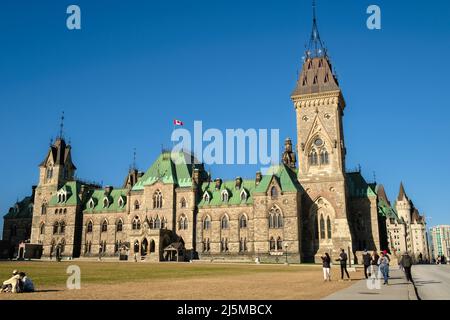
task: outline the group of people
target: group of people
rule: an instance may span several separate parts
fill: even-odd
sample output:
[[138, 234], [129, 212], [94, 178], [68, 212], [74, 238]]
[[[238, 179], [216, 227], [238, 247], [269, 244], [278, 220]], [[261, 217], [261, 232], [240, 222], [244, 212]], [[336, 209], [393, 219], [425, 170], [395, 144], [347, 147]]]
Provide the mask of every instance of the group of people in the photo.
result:
[[[371, 255], [367, 250], [364, 250], [362, 257], [362, 261], [364, 268], [364, 277], [367, 279], [373, 275], [378, 278], [378, 274], [382, 276], [384, 281], [383, 285], [388, 285], [389, 279], [389, 267], [391, 259], [386, 249], [379, 254], [374, 250]], [[411, 268], [413, 264], [413, 260], [409, 254], [406, 251], [401, 257], [399, 261], [399, 266], [405, 273], [407, 281], [413, 282], [411, 271]], [[339, 262], [341, 271], [341, 281], [345, 280], [343, 279], [345, 274], [350, 282], [351, 279], [347, 269], [348, 256], [344, 249], [341, 249], [338, 259], [335, 260]], [[326, 252], [325, 255], [321, 257], [323, 265], [323, 271], [324, 281], [331, 281], [331, 274], [330, 270], [331, 266], [331, 256]]]
[[[340, 262], [341, 272], [341, 281], [345, 280], [344, 279], [344, 272], [350, 282], [351, 280], [350, 276], [347, 270], [347, 262], [348, 258], [347, 254], [344, 249], [341, 249], [341, 252], [338, 259], [335, 260]], [[324, 282], [325, 281], [331, 281], [331, 270], [330, 272], [331, 264], [331, 258], [329, 254], [325, 252], [325, 255], [321, 257], [323, 265]]]
[[3, 282], [0, 292], [5, 293], [15, 293], [30, 292], [34, 292], [34, 285], [31, 279], [23, 272], [19, 272], [16, 270], [14, 270], [11, 278]]
[[438, 256], [436, 260], [435, 261], [436, 264], [447, 264], [447, 260], [445, 256], [443, 254], [442, 256]]

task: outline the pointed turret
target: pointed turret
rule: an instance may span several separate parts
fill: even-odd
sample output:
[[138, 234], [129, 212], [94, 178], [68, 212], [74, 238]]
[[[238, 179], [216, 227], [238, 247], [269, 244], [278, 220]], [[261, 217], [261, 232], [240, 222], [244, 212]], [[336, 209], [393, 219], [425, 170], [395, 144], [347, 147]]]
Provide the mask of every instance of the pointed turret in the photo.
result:
[[408, 200], [408, 198], [404, 189], [403, 183], [401, 181], [399, 192], [397, 199], [398, 201], [407, 200]]

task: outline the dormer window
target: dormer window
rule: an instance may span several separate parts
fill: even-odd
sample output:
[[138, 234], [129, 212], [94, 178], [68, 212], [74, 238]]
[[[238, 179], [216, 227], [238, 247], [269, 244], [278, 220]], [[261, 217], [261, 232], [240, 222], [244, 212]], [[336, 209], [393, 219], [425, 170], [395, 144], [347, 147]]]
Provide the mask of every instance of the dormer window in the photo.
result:
[[303, 78], [302, 85], [305, 86], [307, 85], [307, 78], [306, 76]]
[[271, 198], [274, 199], [278, 198], [278, 191], [276, 187], [274, 185], [271, 189]]
[[241, 202], [243, 201], [247, 201], [248, 195], [246, 191], [244, 190], [243, 189], [240, 195]]
[[229, 198], [229, 194], [227, 190], [223, 190], [221, 194], [221, 198], [222, 202], [228, 202]]
[[203, 196], [203, 198], [204, 202], [209, 203], [210, 201], [210, 196], [208, 192], [205, 192]]
[[93, 209], [95, 205], [94, 200], [91, 198], [88, 203], [88, 207], [89, 209]]
[[123, 196], [121, 196], [118, 202], [119, 207], [123, 208], [125, 205], [125, 201]]
[[108, 198], [104, 198], [103, 203], [103, 208], [108, 208], [109, 206], [109, 202]]

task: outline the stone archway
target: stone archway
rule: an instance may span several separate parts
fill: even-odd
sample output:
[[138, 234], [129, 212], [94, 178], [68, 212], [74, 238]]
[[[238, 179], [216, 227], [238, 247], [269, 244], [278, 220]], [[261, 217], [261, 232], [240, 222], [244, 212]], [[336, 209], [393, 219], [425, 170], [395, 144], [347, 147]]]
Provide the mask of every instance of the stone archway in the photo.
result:
[[148, 240], [145, 237], [142, 241], [141, 246], [141, 256], [146, 256], [148, 254], [149, 248]]

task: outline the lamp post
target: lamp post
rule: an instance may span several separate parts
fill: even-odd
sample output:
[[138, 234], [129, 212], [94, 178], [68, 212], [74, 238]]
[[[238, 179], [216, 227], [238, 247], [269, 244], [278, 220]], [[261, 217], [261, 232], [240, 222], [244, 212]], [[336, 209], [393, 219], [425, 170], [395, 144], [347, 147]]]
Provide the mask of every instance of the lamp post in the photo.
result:
[[285, 256], [286, 260], [285, 261], [285, 265], [288, 265], [288, 250], [287, 252], [288, 247], [288, 243], [286, 243], [284, 244], [285, 250]]

